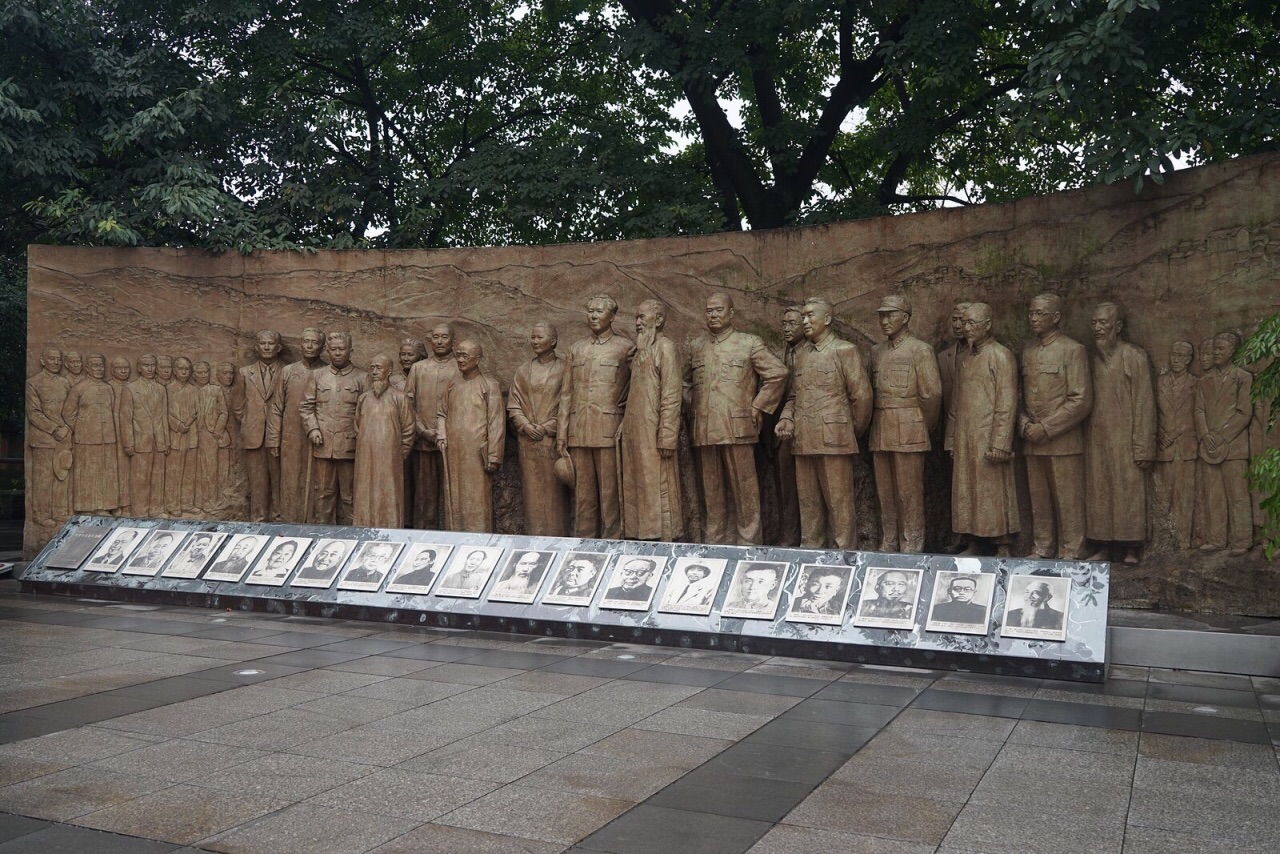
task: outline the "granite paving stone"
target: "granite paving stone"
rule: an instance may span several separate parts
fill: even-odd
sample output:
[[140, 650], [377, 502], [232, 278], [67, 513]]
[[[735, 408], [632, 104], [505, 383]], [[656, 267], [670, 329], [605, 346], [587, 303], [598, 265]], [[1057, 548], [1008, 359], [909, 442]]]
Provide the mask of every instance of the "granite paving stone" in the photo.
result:
[[1196, 798], [1207, 792], [1219, 797], [1237, 798], [1267, 804], [1280, 804], [1280, 776], [1272, 771], [1149, 758], [1144, 756], [1138, 756], [1133, 781], [1133, 787], [1165, 793], [1173, 803]]
[[1036, 768], [1051, 769], [1053, 775], [1059, 782], [1074, 781], [1129, 786], [1133, 779], [1135, 757], [1131, 754], [1121, 755], [1030, 745], [1006, 743], [989, 768], [991, 773], [1008, 772], [1019, 772]]
[[76, 765], [101, 759], [141, 748], [154, 742], [151, 738], [85, 726], [8, 744], [0, 745], [0, 757], [18, 757], [65, 765]]
[[353, 726], [369, 723], [416, 708], [413, 703], [374, 699], [343, 694], [323, 695], [314, 700], [299, 704], [288, 710], [296, 713], [314, 715], [329, 719], [335, 723], [342, 723]]
[[1130, 802], [1127, 820], [1130, 825], [1153, 827], [1165, 830], [1251, 844], [1260, 840], [1280, 841], [1280, 816], [1274, 808], [1260, 809], [1257, 803], [1251, 800], [1213, 794], [1201, 791], [1197, 797], [1177, 800], [1177, 809], [1170, 809], [1169, 793], [1155, 789], [1134, 788]]
[[264, 757], [264, 751], [220, 744], [210, 744], [192, 740], [175, 739], [150, 745], [95, 761], [85, 767], [128, 775], [148, 776], [175, 783], [182, 782], [207, 773]]
[[1150, 758], [1269, 771], [1274, 769], [1276, 760], [1275, 750], [1265, 745], [1143, 732], [1139, 745], [1139, 756]]
[[1150, 668], [1148, 675], [1149, 682], [1157, 684], [1179, 685], [1229, 690], [1248, 691], [1252, 690], [1251, 677], [1244, 675], [1185, 670], [1176, 670], [1164, 668]]
[[415, 828], [404, 835], [372, 850], [369, 854], [559, 854], [564, 848], [560, 844], [460, 828], [434, 823], [428, 823]]
[[437, 682], [430, 678], [437, 668], [432, 668], [423, 672], [422, 678], [411, 678], [412, 676], [388, 678], [347, 692], [350, 696], [364, 698], [401, 702], [415, 706], [431, 703], [471, 690], [472, 686], [455, 682]]
[[881, 791], [942, 801], [965, 803], [981, 780], [986, 769], [980, 766], [945, 765], [897, 759], [887, 759], [869, 755], [865, 750], [851, 758], [834, 772], [831, 779]]
[[935, 846], [859, 834], [816, 829], [783, 823], [777, 825], [748, 850], [748, 854], [812, 854], [823, 851], [845, 854], [933, 854]]
[[187, 735], [192, 741], [255, 748], [261, 750], [284, 750], [310, 741], [320, 736], [330, 737], [351, 728], [352, 724], [346, 721], [288, 708]]
[[747, 736], [746, 741], [796, 747], [805, 747], [824, 751], [853, 753], [865, 745], [875, 734], [877, 730], [871, 727], [854, 727], [835, 724], [777, 719], [766, 724]]
[[611, 821], [632, 806], [631, 801], [536, 788], [512, 784], [501, 788], [445, 815], [437, 822], [453, 826], [496, 833], [502, 833], [566, 845], [575, 842]]
[[920, 692], [921, 688], [914, 686], [906, 686], [884, 685], [873, 683], [853, 682], [841, 680], [830, 684], [815, 694], [813, 699], [832, 700], [855, 703], [874, 704], [903, 707], [909, 704]]
[[284, 804], [270, 799], [179, 784], [120, 804], [92, 812], [74, 819], [77, 825], [133, 836], [141, 836], [179, 844], [190, 844], [211, 835], [280, 809]]
[[782, 695], [720, 690], [715, 688], [708, 688], [680, 701], [672, 708], [695, 708], [718, 712], [723, 712], [772, 718], [792, 708], [801, 702], [803, 698]]
[[781, 715], [780, 719], [842, 724], [848, 726], [873, 727], [879, 728], [888, 724], [898, 713], [898, 707], [808, 698]]
[[848, 754], [821, 751], [795, 747], [756, 743], [738, 743], [721, 752], [703, 766], [706, 770], [731, 775], [760, 777], [811, 785], [816, 785], [842, 766], [848, 758]]
[[329, 694], [350, 691], [383, 681], [387, 677], [325, 669], [316, 669], [289, 675], [274, 681], [273, 685], [277, 687], [309, 692]]
[[573, 674], [545, 669], [506, 678], [502, 680], [502, 687], [512, 690], [530, 691], [535, 693], [552, 694], [566, 697], [580, 694], [606, 683], [608, 678]]
[[1138, 749], [1139, 733], [1121, 730], [1111, 730], [1094, 727], [1085, 727], [1047, 722], [1022, 720], [1018, 722], [1008, 739], [1010, 743], [1025, 744], [1125, 755], [1135, 755]]
[[636, 728], [630, 728], [621, 730], [581, 748], [579, 752], [681, 767], [691, 769], [719, 754], [734, 743], [730, 738], [695, 736]]
[[321, 850], [327, 854], [359, 854], [411, 831], [418, 823], [414, 821], [326, 806], [297, 804], [200, 841], [199, 848], [229, 854], [312, 854]]
[[0, 788], [0, 810], [55, 821], [65, 821], [93, 811], [131, 800], [169, 786], [166, 782], [153, 777], [125, 775], [96, 769], [77, 767]]
[[770, 829], [770, 822], [642, 804], [582, 841], [572, 850], [622, 854], [736, 854], [746, 850]]
[[406, 658], [398, 658], [378, 655], [339, 663], [327, 666], [324, 670], [358, 673], [389, 677], [404, 676], [425, 671], [440, 666], [441, 662], [417, 660]]
[[891, 728], [879, 732], [858, 754], [864, 757], [873, 757], [889, 761], [909, 761], [944, 767], [975, 768], [985, 772], [1002, 748], [1004, 742], [992, 740], [972, 738], [953, 738], [943, 735], [921, 734]]
[[688, 772], [686, 767], [600, 754], [576, 753], [564, 757], [532, 773], [520, 781], [520, 785], [640, 802]]
[[1218, 838], [1174, 832], [1158, 828], [1130, 825], [1125, 829], [1123, 854], [1169, 854], [1173, 852], [1195, 852], [1199, 854], [1275, 854], [1275, 840], [1246, 841], [1235, 838]]
[[44, 829], [51, 826], [49, 822], [43, 820], [8, 814], [0, 813], [0, 844]]
[[192, 778], [189, 783], [202, 788], [241, 793], [288, 803], [295, 803], [374, 772], [375, 766], [283, 753], [272, 753], [267, 756], [211, 773]]
[[400, 769], [482, 780], [503, 784], [514, 782], [566, 756], [567, 752], [489, 741], [482, 735], [466, 738], [408, 760], [395, 766]]
[[1253, 721], [1155, 711], [1148, 711], [1143, 714], [1142, 723], [1143, 732], [1200, 737], [1269, 745], [1271, 741], [1266, 725], [1260, 721]]
[[382, 722], [344, 730], [338, 733], [291, 746], [289, 752], [307, 756], [336, 759], [350, 762], [383, 766], [395, 765], [464, 736], [440, 732], [418, 732], [391, 727]]
[[1196, 715], [1206, 717], [1253, 721], [1260, 722], [1265, 720], [1261, 709], [1227, 705], [1217, 706], [1185, 702], [1154, 699], [1146, 699], [1143, 708], [1148, 712], [1169, 712], [1180, 715]]
[[82, 854], [87, 851], [96, 854], [168, 854], [173, 851], [182, 854], [180, 845], [62, 824], [54, 824], [32, 834], [23, 836], [0, 845], [0, 854], [29, 854], [34, 851], [43, 854]]
[[715, 712], [697, 708], [675, 706], [661, 710], [634, 723], [634, 728], [692, 736], [738, 739], [748, 736], [770, 721], [769, 717], [723, 712]]
[[[1032, 845], [1037, 854], [1080, 854], [1086, 852], [1101, 854], [1120, 854], [1124, 837], [1124, 824], [1107, 824], [1099, 821], [1081, 820], [1079, 816], [1056, 813], [1045, 815], [1038, 827], [1068, 827], [1070, 832], [1037, 832], [1028, 826], [1027, 815], [1000, 805], [984, 804], [969, 804], [964, 807], [945, 836], [943, 849], [950, 851], [972, 851], [990, 854], [1026, 854]], [[1028, 840], [1028, 832], [1034, 833], [1034, 843]]]
[[401, 768], [381, 769], [316, 795], [303, 804], [329, 806], [423, 822], [429, 821], [494, 790], [499, 784], [483, 780], [407, 770]]
[[614, 726], [586, 723], [574, 720], [529, 716], [500, 724], [484, 730], [483, 738], [498, 742], [567, 753], [583, 749], [623, 729], [623, 725]]
[[815, 828], [862, 834], [936, 845], [942, 841], [963, 806], [961, 802], [935, 800], [886, 792], [837, 780], [829, 780], [821, 785], [787, 816], [787, 823]]
[[443, 664], [431, 670], [424, 678], [438, 682], [477, 686], [483, 686], [526, 673], [523, 669], [476, 665], [461, 662]]
[[71, 767], [67, 764], [57, 763], [28, 759], [15, 756], [5, 756], [0, 759], [0, 787], [41, 777]]
[[1077, 780], [1067, 786], [1055, 775], [1052, 766], [1030, 771], [989, 771], [969, 797], [968, 803], [1003, 806], [1012, 813], [1051, 814], [1068, 819], [1072, 816], [1087, 815], [1095, 822], [1107, 824], [1123, 824], [1129, 806], [1128, 785], [1109, 783], [1106, 778], [1084, 781]]
[[977, 715], [909, 708], [899, 714], [888, 728], [892, 731], [909, 734], [930, 735], [941, 735], [950, 738], [964, 738], [1004, 741], [1017, 723], [1013, 720], [1001, 717], [985, 717]]

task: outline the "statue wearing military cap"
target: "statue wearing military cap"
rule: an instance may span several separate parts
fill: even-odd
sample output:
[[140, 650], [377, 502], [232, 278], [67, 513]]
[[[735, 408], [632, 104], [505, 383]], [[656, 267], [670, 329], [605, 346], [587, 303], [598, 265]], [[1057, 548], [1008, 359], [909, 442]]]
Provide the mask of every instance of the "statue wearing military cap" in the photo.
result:
[[908, 326], [912, 310], [909, 300], [901, 295], [892, 294], [883, 297], [877, 310], [879, 325], [888, 340], [872, 348], [870, 364], [875, 397], [870, 437], [882, 526], [881, 550], [919, 553], [924, 548], [924, 459], [931, 446], [929, 434], [941, 410], [942, 388], [937, 361], [932, 348], [910, 334]]

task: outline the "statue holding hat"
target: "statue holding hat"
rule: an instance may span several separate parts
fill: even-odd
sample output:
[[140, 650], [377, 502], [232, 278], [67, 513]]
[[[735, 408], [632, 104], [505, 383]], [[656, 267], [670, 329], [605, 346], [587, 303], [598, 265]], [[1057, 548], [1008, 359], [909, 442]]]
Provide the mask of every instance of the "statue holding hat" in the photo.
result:
[[929, 435], [941, 411], [942, 387], [937, 360], [932, 347], [910, 334], [908, 326], [913, 308], [904, 296], [890, 295], [883, 298], [877, 311], [880, 327], [887, 340], [872, 347], [870, 363], [875, 400], [868, 445], [872, 453], [882, 526], [881, 550], [920, 553], [924, 546], [924, 459], [931, 447]]

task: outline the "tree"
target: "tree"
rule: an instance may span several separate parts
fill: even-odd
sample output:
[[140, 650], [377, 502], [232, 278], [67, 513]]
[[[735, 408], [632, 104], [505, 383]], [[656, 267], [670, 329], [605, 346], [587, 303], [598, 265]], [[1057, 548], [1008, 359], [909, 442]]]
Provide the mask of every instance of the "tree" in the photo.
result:
[[[1246, 339], [1236, 355], [1235, 362], [1242, 367], [1261, 366], [1254, 375], [1252, 385], [1252, 399], [1262, 404], [1265, 412], [1265, 432], [1269, 433], [1274, 427], [1280, 411], [1280, 315], [1272, 315], [1261, 323], [1257, 329]], [[1267, 559], [1273, 559], [1280, 550], [1280, 449], [1268, 448], [1251, 458], [1249, 470], [1250, 481], [1254, 490], [1261, 495], [1261, 507], [1266, 515], [1267, 522], [1263, 531], [1263, 543]], [[1255, 411], [1255, 418], [1263, 414]]]
[[983, 0], [619, 0], [630, 21], [630, 55], [661, 74], [669, 87], [687, 101], [725, 226], [769, 227], [953, 203], [1002, 200], [1089, 183], [1161, 175], [1179, 156], [1198, 162], [1274, 147], [1280, 119], [1280, 12], [1270, 0], [1211, 2], [1197, 0], [1037, 0], [1015, 3]]

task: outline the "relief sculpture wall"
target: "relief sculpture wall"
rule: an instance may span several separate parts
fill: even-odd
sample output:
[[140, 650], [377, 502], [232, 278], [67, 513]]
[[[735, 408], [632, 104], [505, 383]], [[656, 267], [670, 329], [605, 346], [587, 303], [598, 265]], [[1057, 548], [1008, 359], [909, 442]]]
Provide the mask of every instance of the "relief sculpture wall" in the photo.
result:
[[[582, 245], [406, 251], [222, 254], [173, 249], [29, 248], [27, 553], [34, 554], [72, 513], [358, 524], [701, 541], [783, 543], [856, 549], [950, 551], [1114, 561], [1112, 604], [1280, 615], [1279, 571], [1256, 548], [1257, 503], [1244, 477], [1249, 457], [1278, 441], [1248, 397], [1251, 373], [1230, 363], [1239, 338], [1280, 307], [1280, 155], [1264, 155], [1179, 173], [1135, 196], [1129, 185], [1057, 194], [1005, 204], [780, 231]], [[567, 454], [581, 487], [570, 495], [556, 479], [554, 462]], [[558, 433], [559, 383], [569, 383], [573, 420]]]

